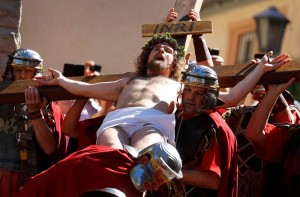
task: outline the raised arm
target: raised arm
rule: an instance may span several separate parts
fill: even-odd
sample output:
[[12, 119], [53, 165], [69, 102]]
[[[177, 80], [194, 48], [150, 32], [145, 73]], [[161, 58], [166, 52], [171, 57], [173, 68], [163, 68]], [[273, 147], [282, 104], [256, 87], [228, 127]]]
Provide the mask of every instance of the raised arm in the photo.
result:
[[274, 86], [269, 88], [269, 90], [263, 99], [259, 104], [257, 108], [253, 114], [252, 115], [246, 129], [246, 137], [254, 144], [260, 145], [260, 146], [264, 145], [265, 139], [265, 134], [264, 129], [269, 118], [270, 113], [275, 104], [276, 101], [279, 95], [288, 87], [294, 82], [295, 78], [291, 78], [288, 82], [283, 84], [275, 85]]
[[220, 92], [219, 98], [226, 104], [223, 105], [218, 107], [223, 108], [232, 107], [237, 105], [254, 87], [260, 79], [266, 72], [278, 69], [281, 66], [286, 63], [290, 61], [289, 56], [286, 54], [279, 55], [270, 62], [268, 61], [273, 54], [272, 50], [265, 55], [264, 56], [254, 70], [241, 81], [232, 88], [231, 88], [229, 92]]
[[183, 183], [197, 187], [210, 189], [217, 190], [219, 187], [220, 181], [220, 177], [215, 173], [211, 171], [205, 171], [191, 170], [187, 170], [183, 169], [182, 172], [183, 173], [183, 177], [181, 180]]
[[41, 148], [45, 154], [50, 155], [56, 150], [57, 143], [55, 139], [53, 128], [49, 127], [44, 119], [44, 107], [47, 101], [44, 97], [44, 102], [41, 101], [40, 96], [40, 95], [37, 88], [35, 87], [30, 87], [25, 90], [25, 102], [27, 107], [30, 114], [29, 117], [32, 123], [34, 129], [34, 133], [37, 141]]
[[290, 108], [288, 103], [284, 97], [283, 94], [280, 94], [273, 109], [273, 113], [275, 113], [275, 117], [274, 117], [276, 122], [281, 123], [286, 123], [295, 124], [296, 120], [296, 118], [293, 114]]
[[[209, 51], [208, 47], [204, 38], [204, 35], [192, 35], [194, 47], [195, 52], [196, 60], [199, 65], [203, 65], [212, 67], [214, 66], [213, 63], [212, 58]], [[166, 18], [166, 22], [172, 22], [174, 19], [178, 17], [178, 13], [175, 12], [173, 7], [169, 12]], [[194, 21], [200, 21], [200, 17], [198, 12], [196, 10], [192, 9], [188, 14], [189, 18], [190, 18]]]
[[86, 97], [89, 98], [95, 98], [103, 100], [115, 102], [118, 100], [119, 96], [123, 89], [129, 79], [130, 78], [123, 78], [119, 80], [110, 82], [102, 82], [91, 84], [86, 83], [84, 82], [72, 80], [63, 76], [62, 73], [57, 70], [56, 70], [49, 68], [50, 75], [38, 76], [33, 79], [33, 80], [42, 85], [58, 85], [62, 87], [73, 94]]
[[76, 100], [66, 114], [66, 115], [62, 124], [62, 133], [71, 137], [77, 139], [79, 134], [78, 125], [80, 117], [82, 110], [85, 105], [87, 101], [87, 99], [79, 99], [81, 100]]

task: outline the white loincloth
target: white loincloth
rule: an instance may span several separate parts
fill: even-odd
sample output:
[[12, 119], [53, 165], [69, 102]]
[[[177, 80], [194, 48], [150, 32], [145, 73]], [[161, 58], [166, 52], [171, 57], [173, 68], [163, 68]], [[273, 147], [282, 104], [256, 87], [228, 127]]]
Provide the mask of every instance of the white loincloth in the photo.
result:
[[126, 108], [118, 109], [108, 113], [103, 121], [102, 125], [98, 130], [96, 134], [97, 136], [97, 140], [103, 130], [112, 127], [117, 126], [123, 129], [127, 134], [130, 137], [138, 130], [145, 126], [149, 126], [157, 129], [169, 140], [174, 141], [175, 137], [175, 114], [166, 114], [158, 110], [142, 107], [130, 107]]

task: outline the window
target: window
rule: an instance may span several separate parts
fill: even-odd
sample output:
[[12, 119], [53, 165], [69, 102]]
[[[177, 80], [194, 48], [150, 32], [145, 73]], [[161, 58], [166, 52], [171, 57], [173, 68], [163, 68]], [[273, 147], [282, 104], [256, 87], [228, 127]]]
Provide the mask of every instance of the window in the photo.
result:
[[244, 33], [239, 36], [238, 45], [237, 55], [236, 60], [237, 63], [249, 63], [254, 57], [253, 58], [254, 50], [254, 43], [256, 35], [256, 33], [254, 32], [246, 32], [248, 33]]

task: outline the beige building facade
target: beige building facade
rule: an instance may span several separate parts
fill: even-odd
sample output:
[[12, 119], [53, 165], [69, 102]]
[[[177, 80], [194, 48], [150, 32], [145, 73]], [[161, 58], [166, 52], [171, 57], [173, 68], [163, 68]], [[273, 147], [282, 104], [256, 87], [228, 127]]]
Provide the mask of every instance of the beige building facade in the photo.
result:
[[170, 8], [175, 5], [175, 0], [72, 0], [29, 0], [31, 1], [23, 0], [22, 19], [20, 31], [22, 38], [21, 48], [30, 48], [38, 51], [44, 60], [44, 64], [46, 68], [52, 67], [62, 71], [64, 63], [81, 64], [88, 60], [93, 60], [98, 64], [102, 65], [102, 71], [106, 74], [118, 74], [134, 70], [133, 62], [140, 52], [143, 45], [148, 39], [141, 36], [141, 29], [143, 24], [163, 22]]
[[[300, 61], [300, 51], [298, 48], [298, 44], [300, 41], [300, 14], [299, 10], [300, 6], [300, 1], [296, 0], [218, 0], [206, 0], [204, 5], [202, 6], [201, 15], [202, 20], [209, 20], [213, 22], [213, 33], [206, 36], [206, 40], [209, 47], [220, 49], [220, 54], [224, 59], [224, 65], [230, 65], [240, 63], [248, 63], [250, 59], [254, 58], [254, 53], [264, 53], [258, 49], [258, 39], [256, 33], [256, 25], [254, 16], [268, 9], [273, 6], [290, 21], [286, 27], [281, 47], [281, 53], [286, 53], [290, 55], [291, 59]], [[300, 97], [300, 88], [299, 83], [294, 83], [289, 89], [289, 90], [297, 101]], [[248, 95], [245, 104], [252, 104], [252, 101]]]
[[[134, 70], [133, 62], [140, 52], [143, 45], [149, 38], [141, 38], [141, 24], [156, 23], [163, 22], [170, 8], [174, 6], [176, 0], [70, 0], [61, 1], [57, 0], [31, 0], [29, 1], [22, 1], [23, 5], [22, 12], [22, 19], [20, 31], [22, 38], [21, 47], [26, 48], [31, 48], [38, 51], [44, 60], [44, 64], [46, 68], [52, 67], [62, 71], [64, 63], [81, 64], [88, 60], [93, 60], [98, 64], [102, 65], [102, 71], [106, 74], [122, 73]], [[298, 9], [300, 6], [300, 1], [296, 0], [205, 0], [201, 10], [201, 16], [202, 20], [208, 20], [213, 22], [213, 33], [205, 35], [209, 47], [220, 49], [220, 54], [224, 59], [226, 65], [238, 63], [240, 49], [239, 44], [241, 36], [247, 33], [251, 33], [253, 42], [249, 53], [258, 53], [258, 42], [255, 33], [255, 22], [253, 18], [254, 15], [267, 9], [273, 5], [291, 21], [287, 26], [282, 45], [282, 52], [290, 54], [292, 58], [300, 58], [300, 52], [297, 48], [297, 44], [300, 40], [300, 28], [299, 23], [300, 17], [300, 13]], [[193, 53], [192, 44], [189, 50]]]
[[290, 54], [293, 59], [300, 59], [300, 52], [297, 48], [297, 45], [300, 41], [300, 14], [299, 10], [300, 6], [300, 1], [294, 0], [234, 0], [216, 0], [212, 1], [206, 0], [207, 5], [203, 5], [201, 15], [203, 20], [211, 20], [213, 23], [213, 33], [206, 36], [207, 42], [210, 47], [220, 48], [220, 54], [224, 59], [227, 65], [239, 63], [241, 57], [239, 57], [241, 50], [241, 38], [244, 36], [248, 36], [248, 40], [253, 41], [249, 52], [252, 58], [254, 53], [261, 53], [258, 49], [258, 40], [256, 34], [256, 26], [254, 18], [255, 15], [268, 9], [272, 6], [276, 7], [280, 13], [284, 15], [289, 19], [290, 23], [287, 25], [282, 43], [281, 52]]

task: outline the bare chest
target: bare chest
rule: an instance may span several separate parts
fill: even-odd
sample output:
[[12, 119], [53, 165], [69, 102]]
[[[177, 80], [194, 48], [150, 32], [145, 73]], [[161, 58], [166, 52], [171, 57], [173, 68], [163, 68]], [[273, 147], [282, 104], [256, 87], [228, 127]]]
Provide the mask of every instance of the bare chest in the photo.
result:
[[173, 101], [176, 101], [179, 93], [180, 88], [180, 84], [173, 80], [167, 78], [161, 77], [154, 77], [156, 78], [137, 79], [131, 80], [124, 88], [120, 97], [122, 106], [126, 105], [138, 105], [151, 107], [158, 103], [162, 102], [169, 103]]
[[162, 95], [166, 94], [167, 93], [171, 93], [172, 95], [176, 95], [178, 92], [179, 87], [179, 83], [173, 80], [167, 78], [161, 77], [154, 77], [156, 78], [137, 79], [130, 81], [125, 89], [126, 90], [127, 88], [127, 91], [130, 90], [134, 93], [135, 92], [140, 92], [145, 94]]

